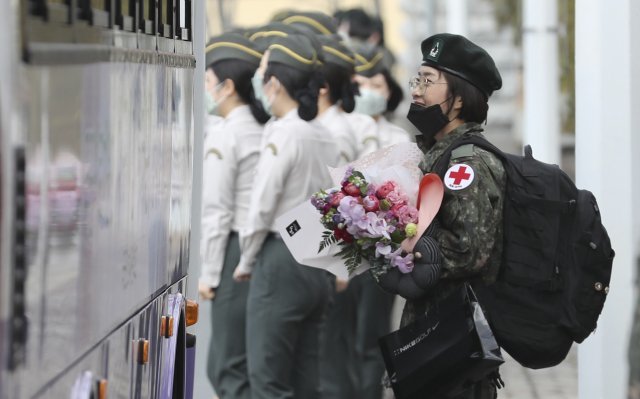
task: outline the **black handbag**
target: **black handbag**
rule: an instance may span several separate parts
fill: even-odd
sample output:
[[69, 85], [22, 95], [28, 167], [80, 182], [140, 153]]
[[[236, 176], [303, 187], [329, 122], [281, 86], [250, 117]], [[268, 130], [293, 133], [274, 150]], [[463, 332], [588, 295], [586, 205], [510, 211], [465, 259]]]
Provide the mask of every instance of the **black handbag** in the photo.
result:
[[390, 384], [397, 399], [422, 399], [447, 397], [459, 394], [498, 369], [504, 361], [500, 350], [472, 288], [466, 283], [460, 290], [443, 300], [411, 324], [380, 338], [379, 342], [386, 367]]

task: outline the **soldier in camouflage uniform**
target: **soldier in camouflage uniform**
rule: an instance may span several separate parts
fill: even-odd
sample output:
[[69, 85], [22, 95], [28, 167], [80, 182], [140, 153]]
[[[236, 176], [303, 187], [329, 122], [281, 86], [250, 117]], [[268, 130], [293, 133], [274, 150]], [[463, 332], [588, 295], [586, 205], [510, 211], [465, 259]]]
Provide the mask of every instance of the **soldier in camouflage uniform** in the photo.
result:
[[[456, 289], [465, 282], [493, 282], [498, 272], [502, 249], [503, 200], [506, 183], [506, 173], [499, 159], [491, 153], [472, 145], [464, 145], [454, 150], [443, 180], [445, 191], [443, 202], [438, 215], [440, 229], [436, 236], [441, 252], [440, 275], [426, 299], [415, 301], [407, 301], [402, 318], [402, 326], [406, 325]], [[413, 102], [407, 117], [423, 134], [416, 137], [418, 144], [426, 154], [420, 166], [424, 173], [433, 172], [435, 164], [450, 145], [464, 135], [481, 135], [482, 130], [481, 123], [487, 119], [488, 99], [493, 91], [501, 88], [501, 77], [491, 57], [482, 49], [462, 36], [438, 33], [422, 42], [423, 64], [419, 67], [418, 75], [410, 80]], [[487, 399], [496, 397], [496, 387], [487, 379], [477, 384], [456, 399]]]

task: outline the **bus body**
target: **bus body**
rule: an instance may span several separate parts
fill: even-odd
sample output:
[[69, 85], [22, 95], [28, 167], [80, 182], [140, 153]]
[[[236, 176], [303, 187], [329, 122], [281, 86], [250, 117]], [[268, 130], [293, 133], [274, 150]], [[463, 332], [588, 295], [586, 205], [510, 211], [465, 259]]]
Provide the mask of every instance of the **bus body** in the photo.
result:
[[203, 115], [194, 108], [195, 59], [193, 41], [193, 0], [9, 0], [0, 14], [0, 133], [0, 399], [44, 398], [190, 398], [195, 338], [186, 329], [197, 317], [197, 305], [186, 297], [192, 213], [192, 182], [194, 159], [194, 119]]

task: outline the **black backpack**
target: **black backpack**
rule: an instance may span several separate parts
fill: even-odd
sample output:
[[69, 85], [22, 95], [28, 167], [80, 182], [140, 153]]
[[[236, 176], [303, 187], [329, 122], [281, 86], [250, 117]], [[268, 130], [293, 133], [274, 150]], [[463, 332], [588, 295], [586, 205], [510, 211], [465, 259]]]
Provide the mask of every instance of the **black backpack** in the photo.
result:
[[520, 156], [504, 153], [481, 136], [467, 134], [450, 146], [435, 165], [434, 171], [443, 177], [448, 167], [452, 151], [463, 145], [472, 144], [491, 152], [501, 159], [507, 175], [507, 183], [504, 204], [504, 237], [503, 256], [497, 281], [489, 286], [474, 286], [498, 342], [512, 357], [525, 367], [536, 369], [554, 366], [564, 360], [574, 341], [580, 343], [595, 329], [608, 292], [614, 253], [607, 232], [602, 224], [599, 209], [593, 194], [586, 190], [579, 190], [567, 175], [556, 165], [547, 164], [534, 159], [530, 145], [525, 147], [525, 156]]

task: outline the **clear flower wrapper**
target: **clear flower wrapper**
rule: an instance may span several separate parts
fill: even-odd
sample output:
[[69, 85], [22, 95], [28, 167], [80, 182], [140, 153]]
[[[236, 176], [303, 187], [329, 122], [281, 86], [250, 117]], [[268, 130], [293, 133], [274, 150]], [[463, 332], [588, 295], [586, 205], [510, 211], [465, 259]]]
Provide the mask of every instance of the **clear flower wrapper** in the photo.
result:
[[336, 275], [339, 279], [346, 280], [365, 271], [369, 270], [377, 280], [393, 268], [395, 273], [407, 274], [412, 272], [414, 265], [414, 255], [412, 251], [418, 240], [434, 218], [442, 200], [443, 191], [441, 181], [436, 175], [430, 174], [424, 177], [418, 166], [424, 155], [414, 143], [402, 143], [379, 150], [343, 167], [329, 169], [334, 186], [315, 193], [312, 198], [279, 217], [276, 221], [279, 233], [298, 263], [326, 270]]

